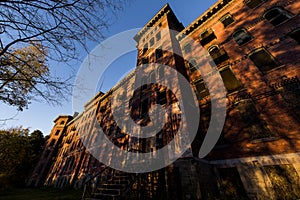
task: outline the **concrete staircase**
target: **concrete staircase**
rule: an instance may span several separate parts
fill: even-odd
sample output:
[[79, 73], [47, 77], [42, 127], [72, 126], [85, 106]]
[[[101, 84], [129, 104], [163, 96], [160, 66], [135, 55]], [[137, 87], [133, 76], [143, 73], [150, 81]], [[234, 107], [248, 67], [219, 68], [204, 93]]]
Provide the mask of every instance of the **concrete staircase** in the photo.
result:
[[92, 193], [90, 198], [84, 198], [87, 200], [115, 200], [124, 199], [124, 195], [129, 191], [131, 190], [132, 185], [135, 181], [137, 177], [136, 175], [132, 174], [125, 173], [120, 171], [114, 170], [114, 171], [113, 175], [104, 182], [100, 183]]

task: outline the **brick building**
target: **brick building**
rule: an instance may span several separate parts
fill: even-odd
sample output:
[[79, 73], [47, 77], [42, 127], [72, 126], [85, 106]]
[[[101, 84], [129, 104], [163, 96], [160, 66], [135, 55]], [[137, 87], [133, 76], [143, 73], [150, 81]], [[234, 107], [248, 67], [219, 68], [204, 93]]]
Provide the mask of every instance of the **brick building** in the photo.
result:
[[[44, 185], [59, 187], [78, 187], [97, 188], [97, 192], [92, 192], [95, 197], [111, 197], [157, 199], [300, 199], [300, 138], [299, 134], [300, 116], [299, 111], [300, 83], [299, 79], [300, 51], [300, 18], [299, 13], [300, 1], [294, 0], [283, 1], [277, 0], [220, 0], [185, 28], [178, 20], [168, 4], [157, 13], [134, 38], [138, 47], [137, 67], [144, 64], [158, 63], [170, 66], [186, 77], [196, 92], [201, 113], [197, 135], [191, 146], [192, 154], [184, 156], [169, 166], [156, 171], [142, 174], [131, 174], [108, 168], [88, 152], [83, 143], [90, 144], [106, 136], [116, 145], [123, 150], [137, 152], [150, 152], [161, 148], [172, 140], [178, 129], [181, 111], [176, 106], [177, 100], [171, 90], [155, 84], [142, 85], [141, 89], [131, 94], [132, 86], [139, 81], [143, 83], [144, 78], [154, 81], [165, 76], [165, 71], [158, 67], [155, 72], [145, 69], [148, 75], [139, 79], [132, 72], [105, 94], [100, 92], [86, 104], [84, 112], [71, 116], [58, 116], [39, 162], [28, 184], [37, 186]], [[221, 76], [227, 91], [226, 100], [226, 119], [221, 136], [213, 149], [206, 157], [199, 159], [198, 153], [209, 126], [211, 115], [211, 95], [199, 70], [203, 65], [202, 48], [207, 50]], [[119, 128], [112, 115], [110, 102], [113, 94], [128, 98], [121, 104], [131, 108], [128, 116], [140, 125], [147, 125], [149, 121], [148, 111], [151, 105], [158, 104], [166, 107], [172, 105], [165, 126], [156, 136], [145, 139], [131, 137], [125, 132], [136, 131], [129, 128], [124, 131]], [[174, 89], [181, 90], [177, 76], [167, 81], [174, 85]], [[103, 156], [110, 146], [102, 146], [99, 157]], [[101, 128], [105, 134], [100, 134], [96, 127]], [[125, 91], [124, 84], [130, 86]], [[166, 30], [175, 30], [177, 34]], [[190, 43], [189, 37], [195, 42]]]

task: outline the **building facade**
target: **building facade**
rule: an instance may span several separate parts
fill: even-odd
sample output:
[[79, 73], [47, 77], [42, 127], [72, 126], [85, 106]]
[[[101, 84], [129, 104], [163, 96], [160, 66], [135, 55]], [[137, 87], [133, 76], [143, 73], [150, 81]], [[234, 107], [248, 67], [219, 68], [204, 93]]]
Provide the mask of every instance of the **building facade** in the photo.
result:
[[[38, 186], [43, 185], [59, 187], [98, 188], [98, 192], [92, 192], [95, 197], [119, 197], [133, 199], [300, 199], [300, 138], [299, 134], [300, 120], [300, 80], [300, 18], [299, 13], [300, 1], [294, 0], [283, 1], [279, 0], [220, 0], [186, 27], [181, 24], [168, 4], [163, 7], [135, 36], [138, 52], [136, 69], [105, 94], [100, 92], [86, 104], [84, 112], [71, 116], [58, 116], [39, 162], [27, 184]], [[189, 120], [180, 118], [183, 110], [188, 109], [188, 105], [178, 106], [178, 100], [172, 90], [178, 90], [180, 95], [184, 95], [178, 76], [164, 80], [174, 88], [169, 89], [159, 84], [143, 84], [147, 82], [154, 82], [168, 75], [164, 68], [150, 63], [166, 65], [177, 71], [188, 80], [197, 95], [197, 103], [200, 109], [199, 126], [197, 134], [191, 146], [191, 152], [186, 154], [167, 167], [156, 171], [137, 175], [110, 169], [100, 162], [112, 146], [97, 146], [94, 142], [106, 137], [122, 150], [133, 152], [154, 152], [166, 145], [175, 138], [182, 120]], [[211, 94], [201, 70], [206, 65], [212, 65], [218, 70], [226, 89], [226, 120], [220, 137], [216, 145], [206, 157], [199, 159], [198, 154], [210, 124], [212, 103]], [[161, 131], [152, 137], [146, 138], [132, 137], [126, 133], [137, 131], [136, 126], [120, 128], [113, 117], [111, 103], [112, 98], [125, 99], [115, 109], [127, 109], [127, 117], [132, 119], [140, 126], [150, 125], [149, 111], [156, 103], [167, 109], [166, 116], [153, 115], [159, 119], [166, 117], [166, 122]], [[136, 71], [141, 65], [145, 66], [144, 76], [136, 76]], [[101, 149], [96, 157], [89, 153], [90, 147]], [[211, 62], [203, 63], [203, 55], [209, 55]], [[133, 89], [134, 85], [141, 85], [137, 91]], [[188, 130], [183, 127], [187, 135]]]

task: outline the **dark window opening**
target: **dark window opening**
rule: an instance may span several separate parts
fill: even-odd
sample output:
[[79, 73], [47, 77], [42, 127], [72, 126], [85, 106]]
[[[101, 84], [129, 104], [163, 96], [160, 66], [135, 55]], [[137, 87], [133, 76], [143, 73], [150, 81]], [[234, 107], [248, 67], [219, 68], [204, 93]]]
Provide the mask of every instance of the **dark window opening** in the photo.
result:
[[233, 34], [232, 38], [233, 37], [236, 42], [237, 42], [239, 46], [243, 45], [247, 43], [251, 40], [252, 40], [252, 36], [244, 29], [242, 29], [237, 31]]
[[55, 133], [55, 135], [59, 135], [60, 131], [61, 130], [57, 130]]
[[227, 14], [221, 18], [220, 21], [221, 21], [225, 28], [231, 24], [235, 21], [231, 14]]
[[161, 38], [161, 32], [158, 32], [156, 35], [156, 39], [158, 42]]
[[162, 57], [163, 56], [163, 52], [161, 48], [157, 48], [159, 49], [156, 49], [155, 53], [156, 59], [158, 59]]
[[299, 28], [295, 30], [290, 33], [289, 32], [289, 36], [300, 44], [300, 28]]
[[191, 52], [192, 48], [191, 50], [191, 43], [190, 45], [189, 43], [185, 45], [184, 48], [184, 53], [186, 54], [190, 52]]
[[148, 112], [148, 100], [146, 99], [142, 101], [141, 104], [141, 110], [140, 115], [143, 116], [147, 114]]
[[255, 65], [263, 72], [261, 73], [265, 73], [274, 68], [278, 67], [279, 65], [279, 64], [272, 55], [263, 48], [256, 50], [252, 53], [249, 56], [249, 57]]
[[202, 79], [198, 79], [200, 80], [196, 80], [194, 83], [194, 87], [195, 86], [198, 99], [202, 99], [207, 96], [209, 95], [209, 91], [208, 91], [204, 82]]
[[242, 86], [238, 79], [236, 78], [234, 74], [229, 67], [223, 68], [225, 69], [220, 70], [220, 74], [222, 78], [224, 85], [228, 92], [229, 93], [239, 90], [243, 87]]
[[148, 44], [145, 44], [143, 49], [143, 53], [146, 53], [148, 50]]
[[264, 17], [267, 20], [273, 25], [275, 26], [280, 24], [284, 22], [292, 17], [292, 15], [285, 10], [279, 7], [274, 7], [265, 12]]
[[215, 45], [211, 47], [208, 50], [208, 51], [213, 60], [216, 65], [220, 64], [229, 59], [229, 57], [225, 50], [223, 49], [221, 49], [217, 46]]
[[166, 90], [162, 90], [164, 91], [159, 91], [157, 94], [157, 103], [161, 105], [167, 104], [166, 103]]
[[202, 46], [206, 45], [207, 44], [213, 40], [217, 38], [216, 37], [212, 29], [209, 29], [200, 34], [200, 42]]
[[244, 4], [250, 8], [251, 9], [255, 8], [264, 2], [262, 1], [264, 0], [244, 0]]
[[149, 59], [146, 57], [147, 58], [142, 58], [142, 64], [148, 64], [149, 63]]

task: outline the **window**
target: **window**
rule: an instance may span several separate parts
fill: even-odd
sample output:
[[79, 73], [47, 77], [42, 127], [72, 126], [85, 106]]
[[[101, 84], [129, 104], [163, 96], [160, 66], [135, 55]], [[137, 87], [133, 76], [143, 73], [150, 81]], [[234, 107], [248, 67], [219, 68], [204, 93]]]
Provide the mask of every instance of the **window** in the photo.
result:
[[189, 43], [185, 45], [184, 48], [184, 53], [186, 54], [190, 52], [191, 52], [191, 44]]
[[231, 70], [230, 67], [226, 67], [220, 70], [220, 74], [222, 78], [224, 85], [228, 92], [229, 93], [236, 91], [242, 88], [242, 87], [239, 81], [235, 76]]
[[239, 46], [243, 45], [250, 41], [252, 38], [252, 36], [244, 29], [239, 29], [241, 30], [237, 30], [232, 36], [236, 42], [237, 42]]
[[220, 64], [225, 61], [229, 59], [229, 58], [225, 50], [224, 49], [220, 49], [217, 45], [214, 45], [210, 47], [209, 46], [208, 51], [213, 60], [216, 65]]
[[159, 49], [156, 49], [155, 53], [156, 59], [158, 59], [162, 57], [163, 55], [163, 53], [161, 47], [157, 48]]
[[149, 63], [149, 59], [146, 57], [147, 58], [142, 58], [142, 64], [148, 64]]
[[161, 38], [161, 32], [158, 32], [156, 35], [156, 39], [158, 42]]
[[154, 38], [151, 38], [150, 41], [150, 47], [154, 45]]
[[231, 24], [235, 21], [231, 14], [227, 13], [229, 14], [227, 14], [221, 18], [220, 17], [220, 21], [221, 21], [225, 28]]
[[57, 130], [55, 133], [55, 135], [58, 135], [60, 132], [60, 130]]
[[158, 74], [160, 79], [162, 79], [164, 76], [164, 68], [163, 67], [159, 67], [158, 70]]
[[289, 36], [300, 44], [300, 28], [297, 29], [289, 33]]
[[196, 87], [196, 92], [199, 100], [200, 99], [201, 99], [209, 95], [209, 91], [208, 91], [204, 82], [203, 79], [199, 79], [194, 82], [195, 89]]
[[65, 122], [66, 121], [62, 121], [61, 120], [60, 125], [63, 125]]
[[188, 62], [188, 66], [189, 70], [191, 73], [197, 70], [197, 66], [196, 68], [197, 64], [197, 61], [194, 59], [193, 59]]
[[143, 116], [148, 113], [148, 100], [146, 99], [142, 101], [141, 102], [141, 107], [140, 116]]
[[166, 103], [166, 90], [162, 90], [164, 91], [159, 91], [157, 94], [157, 103], [161, 105], [167, 104]]
[[144, 46], [143, 51], [143, 53], [146, 53], [148, 49], [148, 45], [147, 42]]
[[155, 83], [156, 77], [155, 78], [155, 74], [156, 73], [152, 72], [150, 74], [150, 81], [151, 83]]
[[273, 25], [275, 26], [280, 24], [284, 22], [292, 17], [292, 15], [285, 10], [279, 7], [273, 7], [265, 12], [264, 17], [267, 20]]
[[262, 4], [263, 0], [244, 0], [244, 4], [250, 8], [252, 9], [255, 8], [261, 4]]
[[147, 89], [147, 78], [145, 77], [143, 77], [141, 81], [141, 90]]
[[207, 30], [200, 34], [199, 36], [200, 38], [200, 42], [202, 46], [206, 45], [207, 44], [213, 40], [217, 38], [216, 37], [212, 29], [207, 29]]
[[269, 52], [263, 48], [259, 48], [261, 49], [254, 50], [249, 56], [249, 57], [260, 70], [261, 71], [264, 73], [265, 73], [270, 70], [274, 68], [279, 66], [279, 64]]

